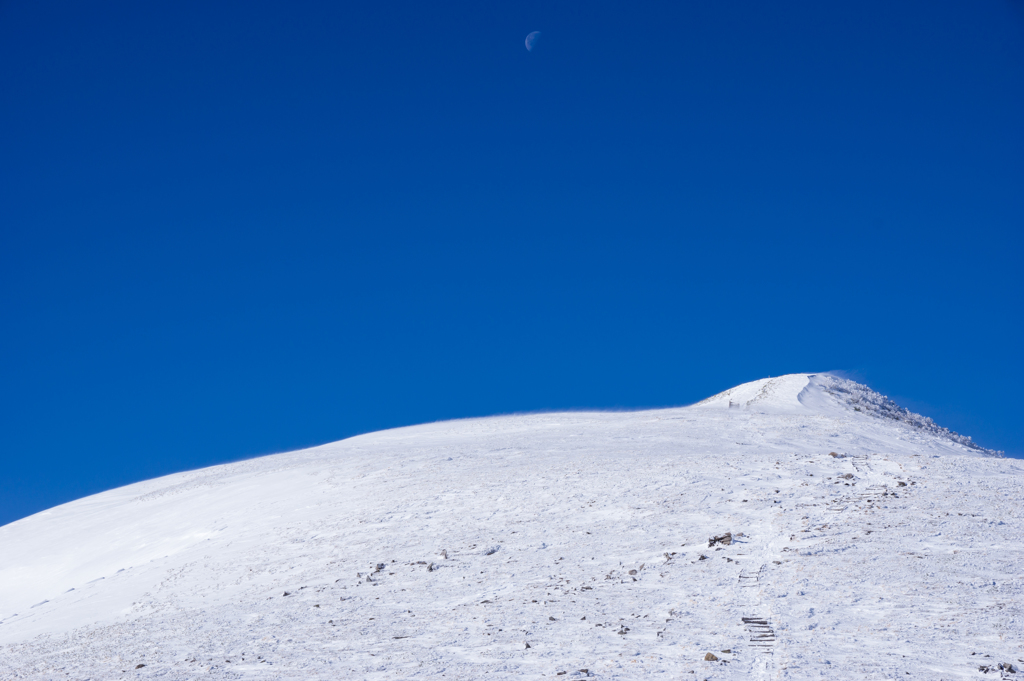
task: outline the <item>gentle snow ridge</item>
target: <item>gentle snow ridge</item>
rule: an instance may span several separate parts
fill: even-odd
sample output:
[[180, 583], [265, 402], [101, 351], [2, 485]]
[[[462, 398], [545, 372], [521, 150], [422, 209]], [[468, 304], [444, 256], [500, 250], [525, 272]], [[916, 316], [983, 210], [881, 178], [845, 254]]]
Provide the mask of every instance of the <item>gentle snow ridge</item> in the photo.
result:
[[695, 679], [974, 679], [985, 671], [1011, 679], [1024, 656], [1024, 531], [1022, 462], [1000, 457], [852, 381], [825, 374], [798, 374], [745, 383], [690, 407], [637, 412], [533, 414], [436, 423], [369, 434], [324, 446], [168, 476], [90, 496], [0, 528], [0, 679], [116, 678], [340, 679], [575, 677], [634, 678], [651, 673]]

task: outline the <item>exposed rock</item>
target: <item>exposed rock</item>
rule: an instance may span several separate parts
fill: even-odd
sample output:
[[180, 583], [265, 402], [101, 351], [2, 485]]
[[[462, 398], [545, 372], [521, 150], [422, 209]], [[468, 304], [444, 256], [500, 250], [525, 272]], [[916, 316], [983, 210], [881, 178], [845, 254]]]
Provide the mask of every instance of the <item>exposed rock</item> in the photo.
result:
[[709, 652], [705, 655], [704, 660], [707, 661], [717, 661], [720, 659], [712, 653]]
[[727, 546], [732, 543], [732, 536], [731, 532], [727, 532], [723, 534], [709, 538], [708, 542], [708, 547], [711, 548], [717, 544], [721, 544]]

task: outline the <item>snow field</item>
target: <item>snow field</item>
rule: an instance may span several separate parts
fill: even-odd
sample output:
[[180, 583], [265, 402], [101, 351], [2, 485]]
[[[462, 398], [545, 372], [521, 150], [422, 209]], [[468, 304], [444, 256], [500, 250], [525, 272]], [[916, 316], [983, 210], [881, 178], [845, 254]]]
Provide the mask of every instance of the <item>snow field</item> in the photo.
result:
[[[747, 384], [688, 408], [626, 413], [574, 413], [500, 417], [425, 425], [363, 436], [321, 447], [161, 478], [84, 499], [0, 528], [0, 679], [198, 678], [265, 679], [531, 678], [635, 678], [653, 673], [686, 679], [947, 679], [988, 678], [978, 668], [1023, 659], [1021, 463], [991, 454], [913, 414], [868, 407], [887, 402], [862, 386], [824, 375], [794, 375]], [[708, 547], [710, 537], [732, 532], [732, 543]]]

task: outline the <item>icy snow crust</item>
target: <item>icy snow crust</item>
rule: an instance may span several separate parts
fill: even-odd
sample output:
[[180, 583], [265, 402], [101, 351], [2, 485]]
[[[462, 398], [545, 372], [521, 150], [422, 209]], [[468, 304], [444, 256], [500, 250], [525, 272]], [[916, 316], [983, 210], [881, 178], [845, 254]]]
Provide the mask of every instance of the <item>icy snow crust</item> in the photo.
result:
[[[631, 678], [660, 673], [690, 679], [972, 679], [1004, 662], [1023, 667], [1024, 524], [1021, 517], [1022, 463], [997, 456], [853, 382], [822, 374], [799, 374], [747, 383], [691, 407], [642, 412], [541, 414], [438, 423], [370, 434], [317, 448], [168, 476], [81, 499], [0, 528], [0, 679], [220, 678], [229, 679], [448, 679], [574, 677]], [[728, 533], [732, 540], [709, 547], [708, 538]]]

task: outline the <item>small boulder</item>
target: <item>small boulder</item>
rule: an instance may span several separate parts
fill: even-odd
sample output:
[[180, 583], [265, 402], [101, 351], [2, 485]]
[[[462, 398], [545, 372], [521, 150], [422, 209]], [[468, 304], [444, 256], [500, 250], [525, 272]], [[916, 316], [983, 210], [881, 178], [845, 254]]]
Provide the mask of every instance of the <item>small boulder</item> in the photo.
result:
[[726, 546], [731, 545], [732, 541], [732, 536], [731, 532], [727, 532], [723, 534], [709, 538], [708, 543], [709, 548], [714, 546], [717, 544], [721, 544]]
[[711, 661], [711, 662], [720, 660], [719, 659], [719, 658], [712, 653], [709, 652], [705, 655], [704, 660], [707, 661]]

